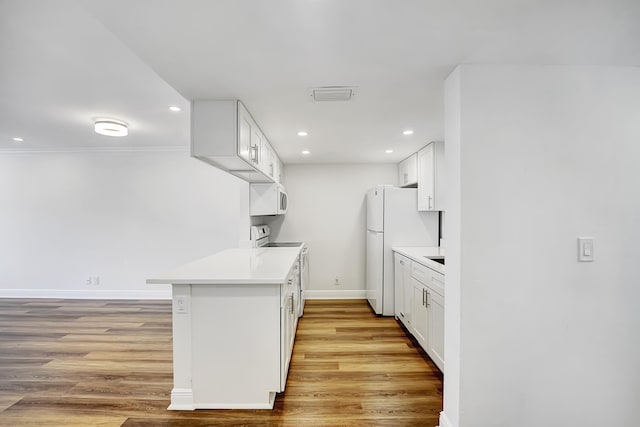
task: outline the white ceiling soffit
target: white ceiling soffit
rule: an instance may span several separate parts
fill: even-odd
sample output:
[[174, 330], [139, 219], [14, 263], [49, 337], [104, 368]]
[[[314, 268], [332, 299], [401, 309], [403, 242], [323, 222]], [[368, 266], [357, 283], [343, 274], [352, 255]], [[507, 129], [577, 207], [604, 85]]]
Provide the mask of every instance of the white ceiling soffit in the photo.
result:
[[[159, 147], [163, 149], [180, 147], [184, 150], [188, 147], [189, 103], [125, 46], [85, 9], [75, 1], [4, 0], [0, 4], [0, 125], [0, 151], [15, 151], [75, 149], [92, 150]], [[101, 116], [125, 121], [129, 128], [129, 136], [116, 138], [94, 133], [94, 120]], [[183, 112], [175, 113], [168, 110], [169, 105], [179, 106]], [[19, 143], [12, 141], [17, 135], [25, 140]]]

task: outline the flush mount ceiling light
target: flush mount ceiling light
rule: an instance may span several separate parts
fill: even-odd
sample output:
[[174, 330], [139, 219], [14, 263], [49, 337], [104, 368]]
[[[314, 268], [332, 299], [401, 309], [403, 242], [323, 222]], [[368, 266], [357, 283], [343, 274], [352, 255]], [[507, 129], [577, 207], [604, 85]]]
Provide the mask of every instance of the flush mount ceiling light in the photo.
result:
[[304, 155], [309, 155], [310, 153], [311, 152], [307, 150], [303, 150], [301, 153]]
[[13, 139], [13, 141], [19, 142], [23, 142], [23, 138], [19, 137], [15, 137], [11, 139]]
[[177, 106], [169, 106], [169, 110], [173, 112], [180, 112], [181, 110], [181, 108]]
[[412, 130], [405, 130], [401, 133], [403, 133], [403, 135], [411, 135], [415, 132]]
[[128, 124], [119, 120], [111, 119], [96, 119], [94, 123], [94, 129], [96, 133], [107, 136], [128, 136]]
[[308, 132], [304, 131], [301, 131], [297, 132], [297, 135], [300, 136], [307, 136], [308, 134]]
[[392, 149], [388, 149], [384, 151], [386, 152], [385, 153], [389, 154], [393, 153], [393, 150]]

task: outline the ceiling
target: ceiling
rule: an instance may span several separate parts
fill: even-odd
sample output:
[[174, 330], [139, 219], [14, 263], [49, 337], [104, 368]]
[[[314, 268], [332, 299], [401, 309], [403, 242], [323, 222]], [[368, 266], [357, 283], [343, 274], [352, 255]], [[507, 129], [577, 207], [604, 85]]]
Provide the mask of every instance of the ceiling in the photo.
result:
[[[77, 0], [0, 0], [0, 150], [114, 149], [124, 146], [134, 149], [188, 147], [189, 100], [239, 98], [244, 102], [285, 163], [397, 162], [432, 140], [443, 140], [443, 80], [459, 63], [494, 63], [640, 66], [640, 2], [636, 0], [436, 0]], [[338, 85], [357, 86], [357, 94], [351, 101], [314, 103], [307, 94], [310, 87]], [[129, 137], [111, 138], [93, 134], [92, 119], [104, 116], [118, 118], [131, 124]], [[182, 107], [178, 114], [167, 110], [171, 104]], [[309, 132], [307, 137], [296, 136], [301, 129]], [[401, 134], [407, 128], [415, 132], [411, 136]], [[24, 142], [12, 141], [18, 135]]]

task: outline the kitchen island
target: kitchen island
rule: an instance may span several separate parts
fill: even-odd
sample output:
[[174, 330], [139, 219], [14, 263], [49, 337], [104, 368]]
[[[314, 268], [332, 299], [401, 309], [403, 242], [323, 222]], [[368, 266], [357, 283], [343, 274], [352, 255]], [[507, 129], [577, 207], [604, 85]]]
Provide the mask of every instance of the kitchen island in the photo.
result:
[[285, 248], [230, 249], [187, 264], [148, 280], [148, 284], [172, 284], [173, 354], [174, 382], [169, 410], [216, 409], [273, 409], [276, 393], [284, 391], [298, 317], [296, 289], [299, 284], [299, 258], [301, 247]]

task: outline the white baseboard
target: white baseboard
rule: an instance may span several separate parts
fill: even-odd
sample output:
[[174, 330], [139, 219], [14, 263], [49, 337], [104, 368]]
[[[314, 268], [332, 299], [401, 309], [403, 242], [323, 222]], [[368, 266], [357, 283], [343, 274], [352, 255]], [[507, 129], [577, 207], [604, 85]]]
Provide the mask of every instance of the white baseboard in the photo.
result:
[[437, 427], [454, 427], [446, 415], [444, 411], [441, 411], [440, 413], [439, 422], [439, 426]]
[[304, 292], [305, 298], [310, 300], [317, 299], [365, 299], [365, 290], [305, 290]]
[[173, 388], [171, 394], [171, 405], [166, 409], [173, 410], [192, 411], [196, 409], [194, 404], [193, 395], [193, 389]]
[[43, 289], [0, 289], [0, 298], [44, 298], [67, 299], [132, 299], [149, 300], [153, 299], [170, 300], [172, 297], [171, 290], [151, 290], [147, 291], [143, 290], [65, 290]]

